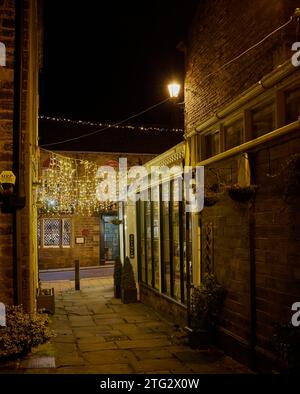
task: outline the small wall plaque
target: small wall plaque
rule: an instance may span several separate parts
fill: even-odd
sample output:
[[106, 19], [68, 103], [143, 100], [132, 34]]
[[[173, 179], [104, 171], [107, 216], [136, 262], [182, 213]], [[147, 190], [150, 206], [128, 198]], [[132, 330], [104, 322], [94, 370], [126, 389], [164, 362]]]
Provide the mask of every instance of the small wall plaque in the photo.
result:
[[75, 243], [78, 244], [84, 244], [85, 242], [85, 238], [83, 237], [76, 237], [75, 239]]

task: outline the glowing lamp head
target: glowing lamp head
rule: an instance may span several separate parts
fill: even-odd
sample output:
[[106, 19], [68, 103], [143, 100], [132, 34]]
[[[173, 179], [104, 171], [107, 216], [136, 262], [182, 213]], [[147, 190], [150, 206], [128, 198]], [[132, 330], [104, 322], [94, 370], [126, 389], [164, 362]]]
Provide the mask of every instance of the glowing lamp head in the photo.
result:
[[179, 84], [175, 82], [171, 83], [168, 86], [169, 93], [171, 98], [177, 98], [180, 92], [180, 84]]

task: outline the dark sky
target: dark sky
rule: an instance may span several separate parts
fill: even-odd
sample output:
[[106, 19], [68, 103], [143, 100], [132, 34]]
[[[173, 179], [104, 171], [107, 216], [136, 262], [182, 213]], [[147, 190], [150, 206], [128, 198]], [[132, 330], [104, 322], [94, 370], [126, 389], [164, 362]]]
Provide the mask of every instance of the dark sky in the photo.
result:
[[[44, 55], [44, 63], [40, 78], [40, 114], [53, 116], [68, 117], [75, 119], [102, 121], [119, 121], [162, 100], [167, 97], [166, 83], [173, 78], [183, 81], [184, 71], [184, 62], [183, 53], [177, 50], [176, 46], [184, 37], [198, 0], [106, 0], [69, 1], [65, 0], [45, 0], [44, 5], [44, 28], [45, 32]], [[167, 104], [135, 121], [139, 124], [159, 124], [173, 127], [178, 121], [178, 107]], [[41, 132], [41, 144], [44, 136]]]

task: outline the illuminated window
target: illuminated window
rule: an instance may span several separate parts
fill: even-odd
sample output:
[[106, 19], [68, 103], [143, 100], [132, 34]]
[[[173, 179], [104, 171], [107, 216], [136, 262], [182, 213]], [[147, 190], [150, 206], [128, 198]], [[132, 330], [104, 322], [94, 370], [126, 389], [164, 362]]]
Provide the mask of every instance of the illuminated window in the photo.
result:
[[[71, 219], [66, 219], [49, 218], [43, 219], [38, 224], [38, 242], [39, 246], [46, 248], [67, 248], [71, 246]], [[43, 242], [41, 245], [41, 238]]]

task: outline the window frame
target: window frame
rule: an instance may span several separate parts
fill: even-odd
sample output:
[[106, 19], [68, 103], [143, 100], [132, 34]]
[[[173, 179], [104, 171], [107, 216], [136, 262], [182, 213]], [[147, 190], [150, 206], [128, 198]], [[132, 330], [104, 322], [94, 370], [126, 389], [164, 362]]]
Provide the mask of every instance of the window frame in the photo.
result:
[[[38, 248], [43, 249], [70, 249], [73, 245], [72, 241], [73, 227], [73, 223], [71, 218], [69, 217], [58, 218], [56, 217], [43, 217], [38, 219], [38, 221], [40, 224], [40, 244], [37, 240], [38, 244]], [[46, 220], [59, 220], [60, 230], [60, 241], [59, 245], [45, 245], [44, 238], [44, 221]], [[66, 221], [70, 221], [70, 244], [68, 245], [63, 245], [64, 223]]]

